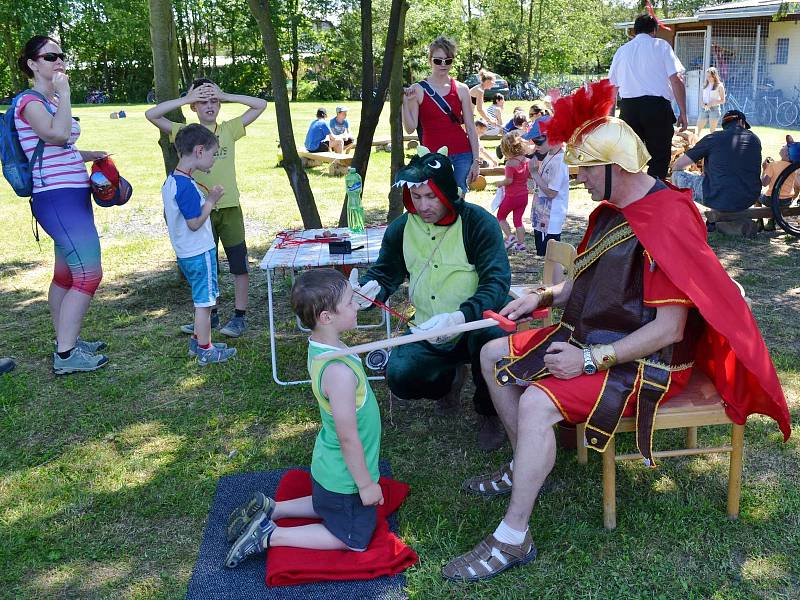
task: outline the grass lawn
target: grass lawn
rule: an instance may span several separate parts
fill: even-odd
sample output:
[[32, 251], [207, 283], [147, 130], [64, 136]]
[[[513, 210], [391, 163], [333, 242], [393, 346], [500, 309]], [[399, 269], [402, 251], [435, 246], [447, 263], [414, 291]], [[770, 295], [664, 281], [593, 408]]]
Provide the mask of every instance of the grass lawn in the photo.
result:
[[[301, 225], [284, 170], [276, 168], [277, 132], [272, 107], [237, 145], [239, 179], [248, 232], [252, 270], [250, 332], [233, 343], [240, 353], [230, 364], [202, 369], [186, 357], [186, 338], [177, 331], [192, 315], [188, 290], [178, 277], [161, 213], [159, 190], [164, 177], [156, 130], [143, 119], [144, 106], [126, 106], [127, 120], [109, 120], [113, 106], [75, 108], [83, 129], [80, 148], [109, 151], [136, 191], [127, 207], [95, 210], [103, 251], [104, 280], [87, 316], [83, 337], [108, 341], [111, 365], [95, 373], [57, 378], [51, 373], [52, 331], [45, 296], [52, 270], [52, 243], [44, 233], [40, 248], [32, 239], [28, 206], [0, 184], [3, 230], [0, 252], [0, 355], [15, 356], [19, 368], [0, 383], [0, 598], [181, 598], [185, 593], [218, 477], [228, 474], [310, 463], [319, 412], [307, 386], [283, 388], [273, 384], [269, 369], [265, 279], [257, 266], [277, 231]], [[540, 553], [535, 563], [478, 586], [454, 586], [440, 579], [440, 566], [490, 533], [503, 514], [507, 500], [484, 501], [459, 492], [462, 479], [496, 467], [509, 456], [507, 448], [488, 455], [475, 449], [474, 416], [466, 393], [461, 416], [449, 421], [435, 418], [430, 401], [390, 407], [384, 384], [375, 385], [384, 418], [383, 456], [391, 461], [396, 477], [410, 483], [413, 489], [400, 514], [401, 536], [420, 553], [421, 563], [406, 574], [411, 598], [800, 598], [800, 452], [796, 436], [784, 445], [776, 425], [763, 417], [751, 418], [747, 427], [741, 518], [731, 523], [725, 516], [728, 459], [714, 456], [664, 460], [656, 471], [631, 462], [618, 467], [618, 530], [608, 534], [601, 526], [600, 458], [592, 453], [589, 467], [577, 468], [574, 453], [560, 453], [553, 473], [554, 489], [540, 499], [530, 525]], [[712, 236], [711, 241], [727, 268], [746, 288], [776, 364], [797, 428], [800, 403], [800, 241], [774, 232], [749, 241]], [[364, 198], [368, 221], [383, 221], [388, 190], [389, 153], [373, 153]], [[335, 225], [345, 183], [319, 168], [308, 172], [324, 224]], [[282, 376], [303, 375], [305, 360], [305, 338], [287, 334], [281, 337]], [[583, 190], [573, 190], [565, 240], [577, 243], [592, 204]], [[530, 254], [513, 259], [516, 282], [537, 282], [542, 264]], [[295, 104], [296, 138], [300, 144], [317, 105]], [[286, 280], [279, 281], [278, 312], [282, 330], [291, 332]], [[776, 157], [783, 131], [757, 128], [766, 152]], [[221, 318], [232, 313], [232, 279], [223, 266]], [[703, 444], [724, 444], [726, 427], [701, 430]], [[469, 198], [488, 207], [493, 193], [486, 191]], [[387, 106], [378, 134], [388, 135]], [[350, 111], [350, 123], [358, 124], [359, 110]], [[678, 440], [661, 433], [655, 443]], [[625, 434], [621, 446], [631, 448], [632, 438]]]

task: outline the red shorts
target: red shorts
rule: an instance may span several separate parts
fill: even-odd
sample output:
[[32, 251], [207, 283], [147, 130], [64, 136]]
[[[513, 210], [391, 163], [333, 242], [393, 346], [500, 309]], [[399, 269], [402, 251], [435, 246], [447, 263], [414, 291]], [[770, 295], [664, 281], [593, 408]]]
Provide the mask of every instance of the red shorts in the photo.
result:
[[[575, 424], [586, 422], [602, 391], [609, 371], [589, 375], [583, 374], [571, 379], [559, 379], [553, 376], [548, 376], [530, 383], [543, 390], [568, 422]], [[512, 356], [521, 356], [540, 345], [549, 345], [547, 338], [557, 326], [535, 329], [513, 334], [509, 339], [509, 348]], [[692, 371], [692, 366], [682, 370], [672, 372], [669, 387], [661, 403], [666, 402], [681, 392], [688, 382]], [[639, 383], [638, 379], [627, 401], [622, 416], [634, 416], [636, 400], [638, 394]]]

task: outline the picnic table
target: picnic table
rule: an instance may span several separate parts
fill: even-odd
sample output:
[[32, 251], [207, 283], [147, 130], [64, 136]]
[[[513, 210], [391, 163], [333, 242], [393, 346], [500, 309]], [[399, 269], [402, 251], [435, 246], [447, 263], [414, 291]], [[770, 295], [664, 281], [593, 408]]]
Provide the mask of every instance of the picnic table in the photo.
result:
[[[274, 299], [273, 280], [275, 271], [279, 269], [290, 271], [293, 282], [296, 271], [303, 269], [342, 266], [361, 267], [370, 265], [377, 260], [386, 226], [367, 227], [364, 233], [352, 233], [346, 228], [315, 229], [291, 231], [282, 231], [277, 235], [260, 264], [267, 277], [268, 314], [272, 375], [274, 381], [280, 385], [292, 385], [310, 383], [309, 379], [289, 381], [281, 380], [278, 373], [278, 358], [276, 346], [276, 331], [274, 311]], [[328, 242], [315, 240], [329, 240], [333, 238], [350, 240], [353, 251], [349, 254], [330, 254]], [[385, 326], [387, 340], [391, 336], [390, 321], [383, 312], [381, 321], [376, 324], [359, 325], [358, 329], [373, 329]], [[297, 327], [302, 331], [309, 331], [296, 319]], [[382, 377], [370, 377], [370, 379], [382, 379]]]

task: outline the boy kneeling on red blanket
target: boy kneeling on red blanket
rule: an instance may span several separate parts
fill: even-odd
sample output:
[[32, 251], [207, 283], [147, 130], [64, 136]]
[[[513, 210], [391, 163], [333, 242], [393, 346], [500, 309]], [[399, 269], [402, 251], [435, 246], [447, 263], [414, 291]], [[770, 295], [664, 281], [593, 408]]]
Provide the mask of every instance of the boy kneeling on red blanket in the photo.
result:
[[[339, 272], [329, 268], [306, 271], [298, 277], [291, 293], [292, 308], [304, 325], [313, 331], [309, 337], [308, 364], [313, 393], [319, 404], [322, 426], [315, 443], [311, 465], [312, 495], [279, 502], [257, 491], [248, 502], [233, 511], [227, 525], [228, 541], [234, 542], [224, 562], [228, 568], [235, 567], [249, 555], [262, 552], [273, 546], [289, 546], [309, 549], [366, 551], [377, 524], [377, 507], [385, 502], [378, 482], [381, 423], [379, 408], [360, 359], [353, 355], [328, 360], [315, 358], [321, 354], [347, 347], [338, 339], [341, 333], [356, 327], [357, 305], [350, 282]], [[279, 527], [274, 521], [285, 518], [315, 518], [323, 522], [291, 527]]]

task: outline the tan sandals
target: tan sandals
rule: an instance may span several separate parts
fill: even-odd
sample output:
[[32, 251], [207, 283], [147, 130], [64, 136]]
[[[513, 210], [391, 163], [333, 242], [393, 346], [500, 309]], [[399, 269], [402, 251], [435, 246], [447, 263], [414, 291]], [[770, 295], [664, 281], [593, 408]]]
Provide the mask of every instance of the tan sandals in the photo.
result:
[[506, 463], [497, 471], [488, 475], [483, 475], [471, 478], [465, 481], [461, 487], [464, 491], [486, 497], [490, 497], [512, 493], [513, 473], [509, 463]]
[[458, 582], [473, 582], [491, 578], [513, 567], [529, 563], [536, 558], [537, 550], [528, 531], [522, 544], [517, 546], [500, 542], [491, 534], [482, 541], [472, 550], [450, 561], [442, 570], [442, 576], [449, 581]]

